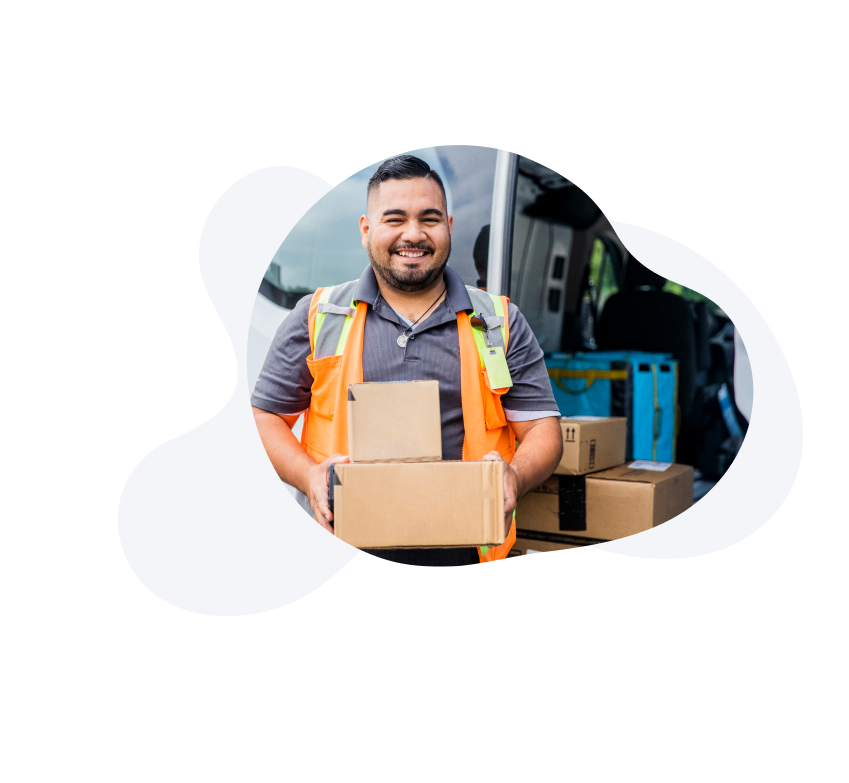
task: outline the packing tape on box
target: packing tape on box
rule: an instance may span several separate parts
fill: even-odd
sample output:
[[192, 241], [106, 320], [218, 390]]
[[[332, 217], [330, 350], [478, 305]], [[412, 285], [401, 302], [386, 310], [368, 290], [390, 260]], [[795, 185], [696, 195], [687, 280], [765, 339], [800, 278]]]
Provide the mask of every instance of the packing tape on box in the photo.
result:
[[583, 531], [587, 530], [586, 521], [586, 476], [557, 475], [558, 482], [557, 489], [551, 488], [544, 484], [533, 491], [542, 494], [558, 494], [558, 507], [559, 529], [563, 531]]
[[585, 476], [574, 476], [563, 475], [558, 476], [559, 482], [558, 492], [559, 496], [559, 529], [563, 531], [583, 531], [587, 530], [586, 517], [586, 483]]

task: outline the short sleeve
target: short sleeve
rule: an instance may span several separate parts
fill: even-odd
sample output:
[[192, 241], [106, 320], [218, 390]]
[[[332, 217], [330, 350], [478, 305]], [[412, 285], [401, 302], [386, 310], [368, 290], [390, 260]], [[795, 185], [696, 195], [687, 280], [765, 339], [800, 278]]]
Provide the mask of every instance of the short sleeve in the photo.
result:
[[501, 398], [504, 410], [523, 411], [540, 411], [553, 412], [558, 411], [545, 365], [543, 352], [525, 318], [514, 304], [508, 303], [509, 332], [506, 358], [513, 385]]
[[312, 378], [306, 361], [311, 352], [309, 337], [308, 316], [311, 296], [304, 296], [284, 319], [275, 334], [252, 394], [251, 403], [254, 407], [277, 414], [290, 415], [299, 414], [310, 407]]

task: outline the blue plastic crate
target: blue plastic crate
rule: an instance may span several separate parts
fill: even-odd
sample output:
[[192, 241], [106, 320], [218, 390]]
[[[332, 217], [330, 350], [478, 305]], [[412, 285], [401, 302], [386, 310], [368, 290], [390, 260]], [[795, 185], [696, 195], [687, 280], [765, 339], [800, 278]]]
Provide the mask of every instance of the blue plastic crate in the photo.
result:
[[625, 416], [629, 419], [627, 458], [674, 462], [678, 422], [678, 363], [668, 354], [650, 353], [631, 351], [607, 351], [575, 354], [555, 353], [547, 355], [545, 359], [555, 398], [562, 415]]

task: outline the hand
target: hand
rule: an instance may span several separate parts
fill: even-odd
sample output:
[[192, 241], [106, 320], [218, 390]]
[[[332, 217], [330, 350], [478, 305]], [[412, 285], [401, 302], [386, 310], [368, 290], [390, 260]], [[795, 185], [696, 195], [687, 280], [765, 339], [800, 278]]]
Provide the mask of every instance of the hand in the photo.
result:
[[315, 466], [310, 473], [308, 499], [316, 521], [327, 531], [335, 535], [334, 529], [332, 525], [333, 515], [329, 508], [328, 477], [329, 466], [333, 464], [350, 462], [349, 457], [337, 453]]
[[505, 537], [509, 535], [510, 530], [513, 518], [513, 512], [516, 507], [518, 496], [518, 477], [514, 469], [506, 462], [498, 451], [492, 451], [483, 456], [483, 461], [500, 461], [504, 463], [504, 511]]

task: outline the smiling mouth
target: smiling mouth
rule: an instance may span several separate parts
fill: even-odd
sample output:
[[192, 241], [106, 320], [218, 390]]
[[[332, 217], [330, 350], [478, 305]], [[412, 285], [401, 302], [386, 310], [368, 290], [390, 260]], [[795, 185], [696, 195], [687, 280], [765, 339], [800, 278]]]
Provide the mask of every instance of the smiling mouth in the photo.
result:
[[429, 251], [420, 249], [405, 249], [395, 250], [393, 254], [402, 258], [414, 260], [420, 259], [429, 253]]

